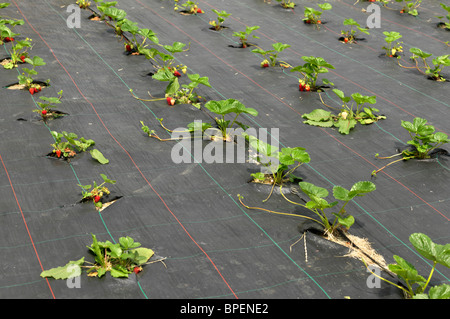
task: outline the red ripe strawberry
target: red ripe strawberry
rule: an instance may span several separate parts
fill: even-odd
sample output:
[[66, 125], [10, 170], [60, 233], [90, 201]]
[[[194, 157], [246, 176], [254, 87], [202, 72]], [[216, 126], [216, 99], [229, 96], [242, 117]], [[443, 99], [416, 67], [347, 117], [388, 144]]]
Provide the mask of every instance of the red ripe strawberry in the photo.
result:
[[170, 104], [172, 107], [175, 103], [175, 99], [170, 97], [167, 97], [166, 100], [169, 106]]
[[304, 90], [304, 86], [301, 84], [299, 84], [299, 90], [302, 91]]
[[203, 13], [203, 11], [199, 8], [197, 8], [196, 11], [196, 13]]
[[23, 54], [20, 58], [23, 63], [25, 62], [25, 57]]
[[142, 268], [137, 266], [135, 266], [133, 270], [134, 273], [137, 274], [142, 271]]
[[348, 43], [348, 38], [344, 38], [344, 42], [347, 43]]
[[35, 88], [30, 88], [29, 91], [32, 96], [34, 93], [36, 93], [36, 92]]
[[127, 52], [131, 52], [132, 49], [131, 48], [130, 44], [127, 44], [126, 47], [125, 46]]
[[61, 152], [62, 154], [61, 150], [57, 149], [59, 150], [56, 150], [56, 155], [59, 159], [61, 156]]
[[173, 73], [176, 77], [180, 77], [181, 75], [176, 69]]
[[47, 110], [44, 109], [44, 111], [43, 109], [41, 113], [44, 117], [47, 113]]
[[100, 197], [101, 196], [97, 195], [94, 197], [94, 202], [96, 203], [100, 201]]

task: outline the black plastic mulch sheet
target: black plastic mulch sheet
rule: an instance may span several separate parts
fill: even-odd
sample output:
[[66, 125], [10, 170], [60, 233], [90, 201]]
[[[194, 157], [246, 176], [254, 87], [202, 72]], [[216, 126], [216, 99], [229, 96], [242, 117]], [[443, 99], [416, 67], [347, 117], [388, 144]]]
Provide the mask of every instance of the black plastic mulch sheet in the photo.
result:
[[[76, 1], [11, 1], [11, 6], [0, 13], [26, 21], [16, 28], [21, 38], [33, 38], [32, 54], [43, 58], [47, 65], [36, 68], [39, 81], [50, 79], [50, 86], [33, 96], [24, 91], [5, 89], [16, 81], [22, 65], [13, 70], [1, 69], [0, 224], [0, 297], [5, 298], [228, 298], [339, 299], [344, 298], [403, 299], [400, 290], [382, 281], [379, 287], [371, 288], [368, 284], [369, 275], [362, 261], [347, 257], [348, 249], [307, 232], [306, 250], [298, 228], [301, 218], [247, 209], [240, 204], [237, 195], [242, 195], [246, 204], [285, 213], [306, 213], [285, 200], [276, 191], [266, 203], [268, 187], [248, 183], [251, 174], [260, 168], [253, 163], [208, 163], [194, 156], [187, 144], [183, 144], [192, 161], [178, 164], [172, 160], [172, 150], [179, 142], [162, 142], [148, 137], [141, 130], [141, 120], [164, 138], [171, 137], [159, 125], [158, 118], [169, 128], [184, 127], [193, 120], [211, 121], [208, 113], [187, 105], [168, 106], [165, 100], [149, 102], [133, 98], [130, 89], [140, 98], [164, 97], [165, 84], [150, 78], [154, 68], [145, 57], [125, 55], [123, 43], [105, 23], [87, 19], [93, 12], [81, 10], [81, 28], [67, 28], [68, 6]], [[301, 22], [303, 7], [317, 5], [312, 1], [298, 1], [295, 10], [282, 9], [277, 2], [249, 1], [197, 1], [205, 13], [187, 16], [174, 12], [172, 1], [144, 0], [120, 0], [117, 7], [125, 10], [129, 19], [156, 32], [161, 44], [190, 43], [189, 51], [176, 54], [176, 64], [186, 64], [189, 72], [208, 77], [212, 87], [201, 86], [196, 90], [207, 100], [236, 99], [260, 112], [257, 117], [241, 115], [240, 120], [250, 126], [274, 134], [278, 128], [280, 146], [305, 147], [312, 160], [296, 172], [306, 181], [331, 190], [335, 184], [350, 188], [356, 181], [371, 180], [371, 172], [387, 163], [374, 157], [375, 153], [389, 156], [405, 145], [410, 136], [400, 125], [401, 120], [412, 120], [415, 116], [425, 118], [439, 130], [448, 133], [449, 84], [430, 81], [415, 70], [400, 68], [394, 60], [383, 57], [384, 31], [400, 31], [406, 56], [410, 47], [418, 47], [435, 55], [449, 54], [450, 33], [436, 27], [436, 15], [443, 15], [437, 1], [423, 2], [417, 18], [381, 7], [381, 28], [372, 30], [359, 44], [345, 45], [338, 40], [344, 18], [352, 18], [365, 26], [367, 2], [332, 1], [333, 9], [324, 13], [322, 28], [318, 30]], [[413, 264], [421, 274], [428, 275], [432, 265], [415, 252], [408, 239], [412, 233], [423, 232], [442, 245], [449, 242], [449, 159], [443, 156], [430, 161], [408, 161], [389, 166], [373, 180], [378, 190], [350, 203], [347, 210], [357, 219], [349, 233], [367, 239], [387, 263], [393, 263], [393, 255], [401, 256]], [[245, 26], [261, 26], [252, 42], [265, 49], [277, 42], [291, 44], [278, 57], [293, 66], [302, 64], [301, 56], [319, 55], [337, 68], [325, 76], [348, 95], [355, 92], [377, 96], [376, 106], [387, 119], [369, 126], [358, 126], [347, 136], [334, 130], [304, 125], [301, 115], [323, 106], [316, 92], [299, 92], [297, 75], [282, 68], [261, 69], [261, 57], [251, 52], [252, 47], [242, 50], [232, 32], [245, 30]], [[79, 288], [69, 288], [66, 280], [42, 279], [40, 272], [84, 257], [93, 260], [86, 247], [92, 243], [91, 233], [100, 240], [117, 242], [120, 237], [127, 236], [156, 252], [152, 260], [165, 259], [145, 266], [142, 272], [127, 279], [112, 278], [109, 274], [100, 279], [82, 274]], [[87, 153], [79, 154], [69, 163], [49, 157], [52, 130], [72, 132], [92, 140], [111, 163], [102, 166]], [[109, 189], [120, 199], [99, 214], [91, 204], [81, 202], [80, 186], [101, 180], [100, 173], [118, 182]], [[61, 88], [64, 95], [57, 109], [69, 115], [44, 124], [33, 111], [40, 96], [55, 96]], [[208, 22], [216, 17], [212, 9], [230, 13], [221, 32], [212, 31]], [[438, 265], [431, 284], [449, 283], [450, 271]], [[338, 106], [336, 96], [329, 89], [321, 96], [327, 104]], [[383, 271], [382, 277], [398, 282]], [[6, 57], [9, 44], [1, 48]]]

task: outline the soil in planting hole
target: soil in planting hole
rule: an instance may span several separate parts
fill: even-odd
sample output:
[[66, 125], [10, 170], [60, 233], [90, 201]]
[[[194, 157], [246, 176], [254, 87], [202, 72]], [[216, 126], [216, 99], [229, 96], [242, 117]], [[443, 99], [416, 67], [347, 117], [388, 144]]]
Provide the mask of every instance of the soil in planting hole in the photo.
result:
[[69, 162], [78, 154], [74, 151], [72, 151], [72, 154], [67, 157], [64, 157], [61, 153], [61, 155], [59, 158], [54, 151], [51, 152], [45, 155], [46, 157], [58, 160], [60, 160]]
[[400, 55], [396, 54], [392, 56], [387, 56], [386, 53], [382, 53], [377, 56], [380, 58], [385, 59], [389, 59], [389, 58], [393, 59], [399, 57], [399, 56]]
[[69, 115], [70, 114], [57, 110], [51, 110], [46, 114], [45, 119], [42, 119], [42, 115], [41, 118], [42, 120], [46, 121], [58, 119], [67, 115]]
[[[1, 58], [0, 61], [0, 65], [3, 66], [4, 66], [11, 62], [11, 57], [9, 56], [7, 57]], [[16, 62], [18, 63], [16, 64], [24, 64], [27, 62], [23, 62], [21, 60]]]
[[306, 219], [298, 224], [297, 228], [300, 234], [304, 235], [307, 231], [314, 236], [318, 236], [329, 241], [348, 248], [349, 252], [343, 256], [365, 261], [367, 265], [376, 265], [394, 277], [394, 274], [389, 270], [386, 262], [383, 256], [378, 253], [372, 247], [367, 238], [362, 238], [351, 234], [346, 231], [340, 229], [336, 229], [333, 234], [329, 233], [325, 234], [325, 228], [320, 224], [311, 220]]
[[247, 42], [247, 43], [246, 47], [244, 47], [242, 43], [241, 43], [238, 45], [228, 45], [228, 47], [236, 48], [247, 48], [251, 46], [257, 46], [257, 44], [255, 44]]
[[230, 27], [225, 26], [221, 26], [217, 28], [213, 26], [212, 26], [208, 28], [210, 29], [208, 30], [216, 31], [216, 32], [220, 31], [224, 29], [228, 29]]
[[[6, 86], [7, 89], [12, 90], [25, 90], [26, 88], [26, 86], [17, 82]], [[33, 81], [32, 84], [35, 84], [40, 85], [40, 86], [42, 89], [47, 87], [48, 86], [47, 82], [39, 81]]]
[[450, 28], [447, 28], [445, 23], [443, 22], [439, 22], [437, 25], [438, 28], [446, 30], [446, 31], [450, 31]]
[[[102, 208], [101, 208], [97, 211], [101, 212], [116, 202], [120, 199], [124, 197], [122, 196], [116, 195], [112, 195], [112, 193], [105, 195], [99, 200], [102, 202]], [[92, 199], [89, 199], [85, 198], [81, 200], [77, 203], [87, 203], [92, 202]]]
[[[354, 43], [356, 43], [360, 41], [366, 41], [366, 38], [354, 38], [353, 42], [348, 42], [349, 44]], [[339, 37], [338, 40], [342, 42], [344, 42], [345, 38], [346, 37]]]

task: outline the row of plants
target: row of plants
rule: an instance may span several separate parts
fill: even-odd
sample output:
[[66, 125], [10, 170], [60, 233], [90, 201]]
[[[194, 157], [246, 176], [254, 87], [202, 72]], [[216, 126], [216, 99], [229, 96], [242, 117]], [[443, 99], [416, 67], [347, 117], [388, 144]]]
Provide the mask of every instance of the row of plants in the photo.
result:
[[[69, 279], [80, 275], [82, 270], [86, 268], [88, 275], [102, 277], [109, 271], [112, 277], [127, 277], [131, 273], [138, 273], [143, 270], [143, 266], [155, 261], [148, 262], [154, 254], [153, 250], [143, 247], [128, 236], [119, 238], [119, 243], [114, 244], [109, 241], [103, 242], [97, 241], [96, 235], [92, 234], [93, 243], [88, 247], [90, 252], [94, 254], [94, 263], [86, 261], [84, 257], [76, 261], [70, 261], [67, 265], [50, 269], [42, 272], [40, 277], [51, 277], [57, 279]], [[0, 45], [12, 44], [8, 49], [9, 56], [1, 62], [5, 69], [11, 70], [21, 67], [22, 72], [18, 77], [18, 89], [28, 90], [31, 95], [36, 94], [49, 85], [50, 79], [43, 84], [35, 79], [38, 74], [36, 68], [47, 65], [40, 56], [31, 56], [32, 44], [32, 39], [19, 40], [21, 34], [15, 31], [15, 27], [25, 24], [23, 20], [9, 18], [5, 19], [0, 14]], [[80, 153], [89, 151], [92, 158], [102, 164], [108, 164], [109, 162], [98, 149], [93, 148], [95, 140], [79, 137], [76, 133], [51, 131], [54, 141], [51, 152], [46, 156], [62, 159], [69, 161]], [[117, 181], [109, 179], [106, 175], [100, 174], [103, 182], [98, 184], [95, 180], [92, 185], [78, 185], [81, 189], [82, 197], [80, 202], [92, 202], [95, 208], [100, 211], [107, 202], [103, 199], [111, 193], [106, 184], [114, 185]], [[49, 124], [50, 120], [59, 118], [67, 114], [55, 109], [61, 102], [63, 91], [61, 90], [56, 97], [39, 96], [39, 101], [35, 102], [37, 108], [32, 111], [37, 113], [45, 124]], [[0, 3], [0, 9], [7, 8], [11, 3]], [[31, 67], [22, 67], [22, 65], [30, 65]]]
[[[330, 194], [326, 189], [307, 182], [299, 182], [300, 190], [311, 199], [300, 203], [288, 199], [281, 190], [285, 183], [302, 180], [293, 173], [303, 164], [310, 162], [309, 154], [301, 147], [277, 149], [253, 136], [243, 133], [248, 143], [258, 154], [255, 158], [257, 163], [267, 168], [269, 173], [251, 173], [253, 182], [271, 184], [270, 194], [264, 201], [269, 199], [275, 186], [280, 187], [280, 193], [289, 203], [302, 207], [315, 214], [316, 218], [298, 215], [295, 216], [314, 220], [324, 228], [324, 234], [335, 234], [337, 230], [348, 229], [355, 223], [354, 217], [345, 210], [346, 205], [356, 197], [363, 196], [375, 190], [375, 184], [369, 181], [356, 182], [349, 190], [337, 185], [333, 189], [334, 202], [329, 203], [325, 198]], [[364, 96], [357, 92], [348, 97], [340, 90], [333, 89], [333, 91], [343, 104], [341, 111], [337, 116], [319, 109], [305, 116], [308, 124], [326, 127], [337, 126], [342, 134], [347, 134], [357, 123], [370, 124], [386, 117], [376, 115], [377, 109], [363, 106], [367, 104], [376, 104], [376, 96]], [[248, 127], [237, 120], [240, 114], [258, 115], [257, 111], [234, 99], [217, 101], [207, 101], [203, 107], [215, 115], [213, 123], [188, 123], [186, 132], [192, 133], [200, 131], [204, 134], [211, 128], [220, 134], [208, 133], [211, 138], [219, 136], [226, 142], [234, 141], [233, 135], [236, 131], [236, 127], [244, 129]], [[412, 280], [406, 274], [413, 266], [394, 256], [398, 264], [389, 265], [389, 269], [405, 280], [408, 287], [407, 296], [417, 298], [448, 298], [448, 284], [432, 287], [428, 295], [424, 293], [433, 272], [426, 281], [416, 278], [414, 283], [419, 285], [418, 289], [412, 290]], [[303, 57], [305, 64], [291, 70], [300, 72], [304, 76], [299, 85], [300, 90], [306, 86], [317, 88], [317, 76], [335, 67], [318, 57]], [[449, 141], [447, 137], [440, 133], [426, 140], [417, 129], [410, 145], [416, 148], [407, 152], [409, 158], [423, 158], [428, 156], [432, 150]], [[165, 91], [167, 103], [171, 105], [178, 104], [189, 104], [191, 100], [182, 100], [171, 97], [179, 95], [178, 77], [167, 66], [162, 66], [152, 78], [169, 83]], [[259, 48], [252, 51], [264, 56], [263, 67], [288, 64], [278, 60], [278, 54], [290, 46], [286, 44], [275, 43], [272, 50], [266, 51]], [[247, 39], [251, 33], [260, 27], [254, 26], [233, 35], [239, 37], [243, 48], [248, 47]], [[160, 141], [179, 140], [162, 138], [141, 121], [142, 129], [147, 135]], [[228, 16], [226, 12], [216, 10], [219, 20], [210, 23], [216, 30], [223, 26], [224, 17]], [[417, 248], [417, 238], [424, 240], [427, 236], [419, 233], [412, 235], [412, 243]], [[243, 203], [243, 196], [237, 195], [240, 201], [247, 209], [267, 209], [250, 207]], [[163, 125], [163, 119], [158, 119], [161, 126], [167, 133], [174, 133]], [[197, 75], [193, 76], [187, 75], [193, 83], [201, 78]], [[345, 24], [357, 27], [361, 31], [354, 21], [347, 20]], [[191, 93], [195, 85], [183, 87]], [[204, 78], [202, 83], [209, 87], [208, 79]], [[417, 117], [413, 122], [426, 121]], [[231, 120], [226, 120], [225, 115], [231, 115]], [[328, 80], [324, 79], [324, 84], [331, 84]], [[336, 211], [339, 202], [342, 202], [341, 207]], [[410, 127], [405, 123], [401, 122], [403, 127]], [[277, 164], [273, 165], [272, 160], [277, 159]], [[447, 262], [440, 263], [449, 267]], [[351, 35], [355, 36], [355, 32], [350, 31]], [[199, 105], [195, 105], [199, 108], [204, 109]], [[191, 1], [188, 5], [194, 5]], [[392, 47], [388, 50], [392, 52]], [[330, 219], [330, 215], [335, 217]]]
[[[114, 4], [94, 0], [102, 10], [104, 21], [108, 23], [114, 22], [116, 33], [124, 37], [124, 32], [129, 32], [133, 37], [132, 47], [140, 54], [144, 54], [149, 60], [162, 62], [156, 64], [156, 73], [151, 77], [156, 80], [168, 82], [164, 98], [169, 105], [182, 104], [191, 104], [202, 110], [206, 109], [215, 115], [213, 123], [203, 123], [199, 127], [196, 122], [187, 124], [187, 132], [191, 133], [201, 131], [204, 135], [210, 128], [218, 132], [209, 136], [221, 136], [223, 141], [232, 142], [237, 127], [245, 130], [248, 126], [236, 120], [242, 114], [258, 116], [257, 110], [245, 106], [239, 101], [232, 99], [217, 101], [207, 101], [202, 107], [199, 103], [200, 97], [194, 91], [200, 83], [210, 88], [209, 79], [195, 74], [187, 74], [191, 83], [180, 85], [178, 78], [181, 76], [173, 66], [175, 53], [182, 52], [186, 45], [178, 42], [170, 46], [160, 45], [155, 33], [151, 31], [153, 44], [163, 48], [170, 53], [170, 57], [155, 48], [148, 49], [144, 44], [146, 33], [137, 28], [137, 24], [130, 21], [123, 21], [125, 16], [124, 11], [115, 11]], [[293, 173], [304, 163], [309, 163], [311, 159], [305, 149], [300, 147], [278, 149], [250, 135], [242, 133], [248, 143], [257, 153], [256, 162], [268, 169], [269, 173], [252, 173], [253, 183], [268, 183], [271, 187], [270, 194], [264, 201], [269, 199], [275, 186], [280, 187], [280, 193], [290, 204], [301, 207], [314, 214], [316, 218], [296, 214], [295, 216], [314, 220], [324, 228], [324, 236], [335, 234], [339, 230], [347, 231], [355, 222], [354, 217], [345, 210], [348, 203], [357, 197], [366, 195], [376, 189], [375, 184], [369, 181], [356, 182], [349, 190], [337, 185], [333, 189], [334, 202], [329, 203], [326, 199], [330, 193], [326, 189], [304, 181], [298, 183], [300, 190], [311, 200], [300, 203], [287, 198], [281, 190], [285, 183], [302, 180]], [[151, 258], [152, 252], [146, 251], [141, 254], [121, 241], [130, 240], [121, 238], [119, 244], [97, 242], [93, 234], [93, 243], [89, 248], [96, 255], [95, 264], [88, 266], [88, 273], [102, 277], [109, 269], [112, 276], [123, 277], [137, 270]], [[334, 125], [345, 135], [358, 123], [370, 124], [384, 117], [373, 114], [379, 110], [369, 107], [362, 107], [366, 104], [375, 104], [376, 98], [355, 93], [347, 98], [341, 90], [334, 89], [333, 92], [341, 99], [343, 106], [338, 115], [332, 115], [330, 111], [327, 118], [318, 114], [305, 116], [309, 124], [327, 127]], [[316, 90], [321, 86], [317, 81], [319, 75], [335, 68], [323, 59], [318, 57], [303, 57], [304, 65], [293, 68], [291, 72], [300, 72], [303, 78], [299, 80], [299, 89]], [[278, 61], [278, 54], [290, 46], [279, 42], [273, 46], [274, 50], [266, 51], [256, 48], [254, 53], [262, 54], [270, 66], [288, 64]], [[70, 278], [69, 270], [75, 265], [81, 269], [85, 262], [83, 258], [74, 262], [69, 262], [66, 266], [53, 269], [40, 275], [63, 279]], [[83, 196], [90, 197], [108, 192], [103, 184], [115, 182], [102, 175], [104, 183], [91, 185], [79, 185], [84, 189]], [[423, 286], [419, 279], [414, 282], [420, 284], [421, 290], [409, 291], [409, 297], [423, 296], [432, 274]], [[429, 297], [443, 297], [448, 286], [430, 289]], [[223, 11], [217, 11], [218, 20], [211, 24], [212, 28], [223, 27], [223, 19], [227, 13]], [[156, 133], [141, 122], [143, 131], [151, 137], [163, 140]], [[188, 1], [184, 7], [191, 13], [199, 13], [195, 3]], [[245, 41], [249, 34], [258, 28], [252, 27], [239, 35]], [[76, 140], [76, 136], [65, 133], [54, 137]], [[408, 279], [400, 271], [396, 273], [408, 283]], [[255, 209], [244, 204], [242, 196], [238, 195], [240, 202], [249, 209]], [[144, 36], [143, 42], [137, 41], [135, 35]], [[159, 123], [168, 133], [172, 132], [163, 125], [161, 118]], [[323, 84], [333, 84], [324, 78]], [[186, 70], [187, 66], [181, 66], [181, 71]], [[160, 100], [153, 97], [147, 101]], [[85, 139], [82, 145], [90, 144]], [[445, 255], [448, 248], [441, 250]], [[398, 264], [405, 265], [395, 258]], [[225, 118], [231, 115], [231, 120]], [[118, 19], [119, 14], [124, 18]], [[420, 234], [421, 239], [426, 235]], [[418, 143], [424, 140], [419, 138]], [[275, 159], [277, 164], [272, 165]]]
[[[333, 189], [333, 195], [337, 201], [329, 203], [323, 198], [329, 195], [326, 189], [304, 182], [299, 183], [300, 188], [311, 200], [310, 202], [296, 203], [286, 198], [281, 190], [284, 183], [288, 181], [292, 182], [299, 179], [293, 173], [301, 165], [310, 161], [308, 153], [302, 148], [284, 148], [279, 151], [252, 136], [246, 135], [248, 142], [258, 153], [257, 162], [270, 168], [270, 174], [258, 173], [252, 174], [253, 181], [266, 183], [268, 179], [272, 188], [267, 200], [276, 185], [280, 187], [280, 193], [290, 203], [301, 206], [315, 213], [318, 218], [314, 220], [324, 227], [324, 234], [330, 234], [343, 227], [348, 230], [354, 223], [354, 217], [346, 212], [345, 206], [357, 196], [362, 196], [375, 190], [375, 185], [369, 181], [355, 183], [350, 190], [337, 186]], [[346, 97], [342, 91], [334, 89], [334, 93], [343, 101], [343, 107], [337, 122], [344, 122], [337, 127], [353, 127], [355, 119], [362, 124], [369, 124], [386, 117], [374, 115], [379, 110], [362, 106], [367, 103], [374, 105], [377, 99], [373, 96], [364, 96], [358, 93], [352, 94], [351, 98], [353, 102], [349, 105], [350, 97]], [[205, 108], [221, 117], [215, 117], [215, 124], [224, 141], [233, 141], [230, 135], [233, 131], [233, 124], [237, 123], [238, 127], [245, 128], [243, 124], [236, 121], [239, 115], [245, 113], [254, 116], [258, 115], [256, 110], [247, 108], [237, 100], [229, 99], [227, 100], [206, 102]], [[408, 151], [410, 158], [427, 158], [433, 149], [448, 142], [447, 136], [440, 133], [426, 141], [418, 136], [416, 129], [415, 143], [408, 143], [416, 148]], [[299, 67], [293, 71], [305, 72], [304, 77], [310, 79], [315, 87], [317, 80], [317, 75], [326, 72], [316, 70], [321, 68], [335, 68], [321, 58], [311, 57], [304, 57], [306, 65]], [[257, 48], [255, 51], [267, 57], [265, 62], [273, 66], [278, 63], [278, 54], [290, 46], [282, 43], [273, 44], [274, 49], [268, 52]], [[208, 129], [212, 128], [212, 123], [203, 123], [198, 127], [195, 122], [187, 124], [189, 133], [200, 129], [203, 133]], [[430, 288], [430, 297], [445, 297], [447, 285]], [[324, 210], [336, 206], [339, 200], [343, 202], [342, 206], [338, 211], [331, 214], [335, 217], [332, 222]], [[245, 44], [246, 39], [250, 33], [260, 27], [247, 27], [246, 31], [235, 35], [241, 37], [241, 43]], [[413, 293], [410, 289], [408, 297], [424, 297], [425, 285]], [[152, 137], [162, 140], [156, 133], [141, 122], [143, 131]], [[169, 72], [165, 72], [163, 80], [170, 81], [165, 93], [170, 92], [173, 78]], [[270, 160], [262, 161], [263, 155], [266, 159], [272, 157], [277, 159], [278, 165], [272, 166]], [[233, 121], [225, 121], [225, 115], [232, 114]], [[168, 132], [172, 132], [163, 125], [160, 118], [160, 125]], [[415, 122], [427, 120], [416, 118]], [[242, 201], [242, 197], [238, 195], [242, 204], [248, 208]], [[211, 23], [215, 28], [220, 24]], [[425, 155], [421, 147], [426, 147]], [[221, 15], [224, 16], [224, 11], [220, 11]], [[408, 126], [402, 122], [402, 127]], [[401, 274], [397, 273], [400, 277], [405, 278]], [[442, 293], [435, 293], [438, 289]], [[223, 19], [218, 21], [223, 24]], [[395, 268], [394, 264], [389, 268]], [[434, 142], [438, 144], [429, 145]], [[311, 217], [301, 216], [307, 218]]]

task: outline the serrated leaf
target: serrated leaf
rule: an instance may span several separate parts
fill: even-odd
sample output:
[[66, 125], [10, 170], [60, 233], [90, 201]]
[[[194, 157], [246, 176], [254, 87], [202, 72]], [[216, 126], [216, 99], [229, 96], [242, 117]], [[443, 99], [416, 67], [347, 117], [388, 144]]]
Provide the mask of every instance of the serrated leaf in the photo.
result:
[[96, 149], [92, 149], [90, 152], [91, 155], [93, 159], [97, 160], [99, 163], [104, 164], [108, 164], [109, 162], [109, 160], [105, 158], [101, 152]]
[[424, 282], [426, 281], [424, 277], [420, 276], [414, 266], [402, 258], [396, 255], [393, 256], [397, 264], [392, 264], [388, 265], [389, 270], [397, 274], [397, 275], [405, 280], [408, 280], [411, 284], [413, 283], [417, 283]]
[[300, 182], [299, 185], [302, 191], [305, 192], [308, 196], [311, 195], [321, 198], [327, 197], [329, 193], [325, 188], [319, 187], [311, 183], [305, 182]]
[[174, 77], [169, 83], [167, 87], [166, 88], [165, 93], [169, 96], [175, 96], [178, 91], [180, 87], [180, 85], [177, 77]]
[[442, 284], [442, 285], [435, 286], [430, 288], [428, 294], [430, 299], [450, 299], [450, 285], [446, 284]]
[[418, 252], [424, 257], [430, 260], [435, 261], [436, 261], [437, 257], [436, 244], [432, 242], [432, 240], [426, 235], [422, 233], [415, 233], [410, 235], [409, 239], [411, 243]]
[[141, 265], [145, 263], [154, 255], [154, 251], [152, 249], [140, 247], [132, 250], [133, 252], [137, 252], [139, 257], [139, 261], [138, 265]]
[[349, 134], [351, 129], [352, 129], [356, 126], [357, 122], [356, 120], [352, 118], [348, 119], [339, 118], [337, 122], [334, 122], [334, 126], [338, 127], [340, 133], [343, 134]]
[[336, 199], [344, 201], [348, 201], [352, 199], [353, 198], [349, 197], [349, 191], [341, 186], [334, 186], [333, 189], [333, 195]]
[[324, 109], [316, 109], [311, 112], [303, 115], [302, 116], [303, 118], [316, 122], [325, 121], [329, 121], [332, 119], [331, 112], [323, 110]]
[[340, 224], [348, 229], [353, 225], [355, 221], [354, 217], [350, 215], [345, 217], [339, 216], [338, 214], [334, 214], [338, 219], [338, 221]]
[[355, 183], [350, 190], [349, 194], [347, 195], [352, 198], [356, 196], [361, 196], [366, 193], [372, 192], [372, 191], [376, 190], [376, 185], [373, 183], [369, 181], [361, 181], [356, 183]]
[[54, 268], [41, 272], [40, 276], [44, 278], [47, 277], [52, 277], [55, 279], [66, 279], [78, 276], [81, 274], [81, 267], [84, 263], [84, 257], [82, 257], [82, 258], [76, 261], [70, 261], [64, 266]]
[[111, 276], [115, 278], [121, 278], [128, 277], [129, 272], [124, 268], [117, 265], [113, 267], [112, 267], [110, 271]]
[[324, 127], [330, 127], [334, 126], [334, 122], [332, 120], [326, 121], [321, 121], [305, 120], [307, 121], [303, 121], [303, 123], [308, 124], [313, 126]]

